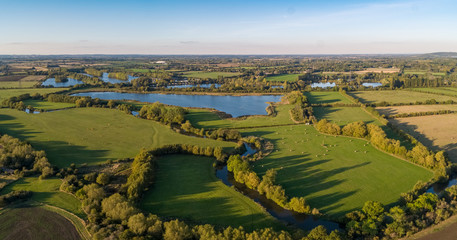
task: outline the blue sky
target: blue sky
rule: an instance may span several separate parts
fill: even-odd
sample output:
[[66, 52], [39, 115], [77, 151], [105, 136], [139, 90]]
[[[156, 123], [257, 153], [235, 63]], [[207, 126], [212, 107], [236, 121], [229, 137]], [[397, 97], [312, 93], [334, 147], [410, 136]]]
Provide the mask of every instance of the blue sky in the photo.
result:
[[366, 53], [418, 53], [438, 51], [457, 51], [457, 1], [447, 0], [425, 1], [421, 0], [399, 1], [360, 1], [356, 0], [340, 1], [237, 1], [180, 1], [132, 0], [128, 1], [82, 0], [41, 0], [0, 0], [0, 20], [2, 27], [0, 34], [0, 54], [327, 54]]

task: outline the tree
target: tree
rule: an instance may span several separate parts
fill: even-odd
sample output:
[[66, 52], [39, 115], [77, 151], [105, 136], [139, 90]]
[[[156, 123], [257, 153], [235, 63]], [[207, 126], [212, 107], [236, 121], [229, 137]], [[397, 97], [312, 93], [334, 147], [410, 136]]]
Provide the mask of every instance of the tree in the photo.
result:
[[163, 237], [165, 240], [180, 240], [189, 239], [193, 236], [191, 230], [188, 225], [181, 221], [177, 220], [173, 220], [171, 221], [163, 223], [165, 230]]
[[98, 184], [102, 185], [106, 185], [108, 184], [110, 180], [110, 176], [108, 174], [104, 173], [100, 173], [97, 178], [96, 181]]
[[105, 213], [107, 217], [112, 219], [113, 220], [127, 221], [130, 217], [130, 216], [134, 215], [137, 211], [125, 198], [118, 193], [116, 193], [105, 199], [102, 202], [102, 212]]

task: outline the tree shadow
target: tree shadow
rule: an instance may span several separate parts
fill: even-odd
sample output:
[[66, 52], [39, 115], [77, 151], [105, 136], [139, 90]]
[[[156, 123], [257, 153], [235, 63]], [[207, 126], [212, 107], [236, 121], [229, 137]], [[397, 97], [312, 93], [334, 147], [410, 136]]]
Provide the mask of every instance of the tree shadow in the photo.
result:
[[411, 135], [424, 145], [431, 148], [431, 149], [438, 150], [440, 149], [438, 147], [434, 145], [434, 140], [436, 139], [432, 139], [421, 133], [418, 130], [419, 127], [416, 125], [410, 124], [407, 122], [400, 122], [399, 120], [395, 119], [390, 119], [389, 121], [397, 127], [401, 129], [407, 133]]
[[[310, 102], [314, 104], [329, 104], [336, 103], [341, 101], [341, 99], [335, 98], [328, 98], [328, 95], [314, 95], [310, 92], [304, 92], [305, 95], [309, 101]], [[325, 96], [325, 100], [324, 98]]]
[[34, 135], [44, 133], [39, 131], [33, 131], [29, 129], [22, 123], [4, 123], [3, 120], [14, 120], [14, 117], [7, 115], [0, 115], [0, 131], [2, 134], [6, 134], [26, 142], [30, 143], [35, 150], [44, 150], [50, 163], [58, 167], [68, 167], [72, 163], [79, 165], [84, 163], [91, 164], [99, 163], [108, 160], [107, 155], [109, 150], [92, 150], [85, 146], [73, 145], [63, 141], [52, 141], [29, 139], [34, 136]]
[[389, 116], [399, 114], [399, 111], [397, 109], [390, 107], [386, 107], [381, 109], [380, 108], [376, 108], [377, 111], [382, 115]]

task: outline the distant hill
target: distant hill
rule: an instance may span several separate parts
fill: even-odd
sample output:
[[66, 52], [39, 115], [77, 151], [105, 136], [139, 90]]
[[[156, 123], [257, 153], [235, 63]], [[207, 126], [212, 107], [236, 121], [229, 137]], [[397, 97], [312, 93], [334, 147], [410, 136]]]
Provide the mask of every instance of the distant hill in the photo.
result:
[[457, 56], [457, 52], [436, 52], [432, 53], [425, 54], [422, 56], [429, 57], [449, 57], [456, 58]]

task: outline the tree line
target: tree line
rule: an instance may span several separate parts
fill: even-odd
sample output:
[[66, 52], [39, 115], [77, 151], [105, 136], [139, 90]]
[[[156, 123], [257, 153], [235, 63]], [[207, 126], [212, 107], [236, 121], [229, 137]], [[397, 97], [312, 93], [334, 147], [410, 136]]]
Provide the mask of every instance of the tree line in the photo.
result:
[[15, 173], [21, 175], [29, 175], [35, 173], [41, 173], [41, 178], [49, 177], [54, 174], [54, 170], [48, 160], [44, 151], [40, 151], [34, 150], [30, 144], [23, 142], [16, 138], [10, 136], [5, 134], [0, 136], [0, 168], [3, 168], [15, 170]]
[[407, 150], [404, 146], [401, 145], [399, 140], [389, 139], [381, 127], [374, 124], [366, 124], [363, 122], [355, 122], [347, 124], [342, 128], [336, 124], [332, 123], [325, 119], [323, 119], [315, 124], [317, 130], [322, 133], [334, 135], [341, 135], [359, 138], [363, 138], [369, 141], [374, 146], [382, 150], [401, 158], [406, 159], [416, 164], [432, 169], [445, 169], [451, 166], [443, 150], [436, 153], [430, 150], [422, 144], [418, 142], [416, 144], [411, 150]]
[[231, 155], [227, 162], [227, 167], [228, 171], [232, 172], [235, 180], [240, 183], [245, 185], [245, 186], [258, 192], [282, 207], [296, 212], [309, 214], [318, 215], [319, 211], [315, 208], [311, 210], [311, 207], [306, 202], [305, 197], [296, 197], [289, 199], [286, 195], [283, 187], [275, 184], [276, 170], [272, 169], [268, 170], [261, 180], [256, 173], [252, 170], [248, 161], [244, 160], [238, 155]]

